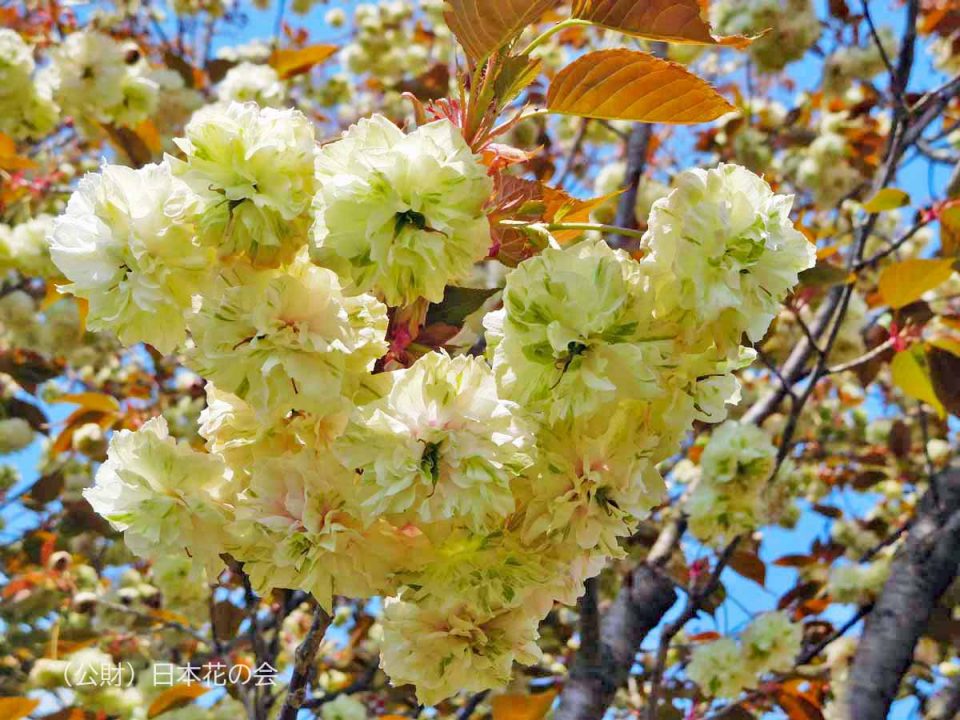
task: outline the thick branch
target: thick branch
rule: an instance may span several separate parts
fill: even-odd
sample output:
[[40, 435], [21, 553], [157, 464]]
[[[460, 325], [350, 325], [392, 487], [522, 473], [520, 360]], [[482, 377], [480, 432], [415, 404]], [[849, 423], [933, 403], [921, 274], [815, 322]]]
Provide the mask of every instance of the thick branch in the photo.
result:
[[[624, 188], [618, 202], [615, 225], [632, 230], [638, 228], [635, 209], [640, 180], [644, 172], [653, 126], [645, 123], [635, 123], [628, 139]], [[609, 243], [614, 247], [622, 248], [628, 244], [629, 238], [624, 235], [617, 235], [609, 238]]]
[[895, 98], [902, 97], [908, 86], [914, 63], [915, 50], [917, 30], [916, 25], [919, 12], [920, 0], [909, 0], [907, 4], [907, 14], [896, 71], [891, 79], [891, 91]]
[[676, 592], [671, 581], [662, 570], [651, 564], [640, 564], [626, 579], [623, 587], [614, 602], [604, 615], [601, 625], [599, 655], [594, 663], [584, 655], [579, 654], [566, 684], [554, 720], [595, 720], [602, 717], [611, 703], [618, 688], [625, 683], [643, 640], [650, 631], [655, 628], [676, 600]]
[[911, 664], [915, 646], [927, 626], [933, 608], [957, 575], [960, 552], [960, 462], [953, 469], [940, 475], [922, 500], [916, 519], [904, 544], [892, 563], [890, 576], [866, 623], [853, 665], [850, 678], [851, 720], [881, 720], [886, 717], [900, 685], [901, 679]]
[[588, 579], [585, 584], [585, 591], [579, 602], [580, 616], [580, 645], [578, 651], [578, 660], [590, 666], [595, 666], [600, 663], [602, 641], [600, 630], [601, 624], [599, 608], [599, 584], [597, 576]]
[[305, 705], [307, 686], [313, 671], [314, 662], [320, 645], [332, 619], [321, 607], [315, 606], [314, 615], [309, 631], [295, 652], [294, 667], [288, 689], [288, 693], [277, 720], [296, 720], [300, 708]]
[[[626, 165], [625, 169], [624, 188], [618, 202], [615, 225], [633, 230], [638, 227], [636, 216], [636, 204], [640, 182], [645, 170], [653, 132], [653, 125], [646, 123], [635, 123], [627, 140]], [[624, 248], [629, 244], [630, 238], [624, 234], [608, 238], [609, 244], [616, 248]], [[653, 54], [662, 57], [666, 51], [665, 43], [653, 43]]]

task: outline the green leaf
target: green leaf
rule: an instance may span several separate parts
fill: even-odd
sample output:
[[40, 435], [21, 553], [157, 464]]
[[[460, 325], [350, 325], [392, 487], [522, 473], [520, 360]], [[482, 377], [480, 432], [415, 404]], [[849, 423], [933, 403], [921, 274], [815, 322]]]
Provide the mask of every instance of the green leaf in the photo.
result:
[[823, 260], [818, 260], [815, 266], [803, 271], [799, 275], [799, 280], [801, 284], [809, 287], [828, 287], [850, 283], [852, 279], [850, 273], [839, 265]]
[[479, 289], [450, 286], [445, 289], [444, 299], [441, 303], [429, 305], [425, 325], [440, 323], [460, 327], [467, 317], [481, 308], [486, 301], [500, 290], [498, 289]]
[[538, 77], [542, 63], [540, 59], [531, 59], [527, 54], [508, 58], [504, 61], [496, 78], [494, 84], [496, 96], [502, 104], [509, 103]]

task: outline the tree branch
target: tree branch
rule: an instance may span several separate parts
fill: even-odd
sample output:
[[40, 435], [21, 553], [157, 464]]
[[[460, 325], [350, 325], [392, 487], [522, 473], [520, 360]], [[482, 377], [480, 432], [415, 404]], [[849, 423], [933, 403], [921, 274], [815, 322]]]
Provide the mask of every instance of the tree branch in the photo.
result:
[[651, 682], [651, 688], [646, 710], [646, 720], [657, 720], [659, 708], [660, 690], [671, 642], [687, 623], [697, 615], [704, 603], [719, 587], [721, 574], [728, 564], [742, 538], [738, 535], [723, 550], [707, 582], [702, 589], [690, 595], [680, 616], [663, 630], [660, 638], [656, 661]]
[[850, 673], [851, 720], [881, 720], [885, 718], [898, 691], [902, 677], [910, 665], [916, 644], [926, 628], [933, 608], [957, 575], [960, 552], [960, 464], [955, 463], [952, 469], [941, 474], [936, 483], [937, 493], [933, 493], [933, 483], [921, 501], [916, 521], [891, 566], [890, 575], [867, 621]]
[[[618, 203], [615, 225], [633, 230], [638, 227], [636, 216], [636, 204], [640, 181], [646, 168], [647, 158], [653, 133], [653, 125], [648, 123], [635, 123], [628, 138], [624, 188]], [[629, 245], [629, 237], [624, 234], [609, 238], [609, 244], [616, 248], [623, 248]], [[653, 54], [661, 58], [666, 52], [666, 43], [658, 42], [652, 45]]]
[[676, 600], [677, 594], [669, 577], [658, 567], [650, 563], [640, 564], [625, 580], [623, 587], [612, 605], [603, 616], [600, 631], [600, 644], [597, 662], [591, 663], [579, 652], [569, 678], [566, 682], [554, 720], [595, 720], [602, 717], [613, 700], [618, 688], [625, 683], [643, 640], [660, 621]]
[[[633, 127], [628, 140], [626, 166], [623, 191], [619, 198], [616, 215], [615, 225], [631, 230], [637, 229], [638, 225], [636, 217], [636, 202], [638, 194], [639, 184], [646, 166], [646, 160], [653, 128], [652, 124], [636, 123]], [[608, 243], [615, 248], [623, 248], [629, 244], [629, 237], [623, 234], [611, 236]]]
[[286, 698], [279, 714], [278, 720], [295, 720], [301, 707], [305, 704], [307, 686], [312, 673], [315, 658], [326, 631], [331, 621], [331, 617], [318, 605], [314, 608], [314, 616], [309, 631], [295, 652], [294, 667]]
[[900, 48], [897, 66], [891, 81], [891, 92], [896, 99], [902, 97], [906, 90], [914, 64], [915, 48], [917, 31], [916, 27], [920, 4], [920, 0], [909, 0], [907, 10], [907, 16]]

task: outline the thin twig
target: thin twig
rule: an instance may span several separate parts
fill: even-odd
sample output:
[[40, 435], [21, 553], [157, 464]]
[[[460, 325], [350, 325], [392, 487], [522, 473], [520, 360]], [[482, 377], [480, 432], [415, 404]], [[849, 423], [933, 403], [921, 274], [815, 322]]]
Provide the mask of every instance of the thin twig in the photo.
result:
[[777, 379], [790, 398], [795, 401], [796, 397], [791, 385], [785, 379], [777, 366], [763, 351], [758, 349], [757, 351], [757, 355], [760, 360]]
[[564, 187], [566, 181], [572, 171], [575, 164], [576, 158], [582, 148], [590, 122], [590, 118], [582, 118], [580, 124], [577, 134], [564, 162], [564, 169], [556, 183], [557, 187]]
[[307, 709], [314, 709], [328, 703], [333, 701], [339, 697], [346, 696], [365, 691], [370, 689], [379, 667], [376, 661], [372, 662], [356, 680], [349, 685], [339, 690], [328, 693], [320, 697], [312, 698], [306, 700], [301, 707]]
[[798, 658], [796, 662], [797, 666], [804, 665], [810, 662], [815, 658], [836, 640], [842, 637], [872, 611], [873, 605], [871, 604], [860, 607], [856, 613], [846, 622], [839, 628], [835, 629], [832, 633], [819, 643], [803, 652]]
[[457, 715], [457, 720], [469, 720], [475, 711], [488, 695], [490, 691], [486, 690], [473, 694], [471, 697]]
[[870, 10], [868, 0], [861, 0], [861, 4], [866, 21], [873, 40], [879, 51], [882, 60], [888, 72], [892, 90], [897, 101], [901, 106], [904, 104], [902, 94], [894, 86], [895, 80], [897, 76], [897, 70], [895, 69], [879, 35]]
[[916, 223], [902, 236], [892, 243], [887, 247], [868, 258], [857, 262], [854, 266], [854, 272], [858, 272], [865, 268], [873, 266], [881, 260], [896, 252], [908, 242], [923, 228], [929, 224], [929, 220], [923, 219]]
[[646, 712], [647, 720], [657, 720], [659, 699], [664, 669], [672, 640], [699, 611], [702, 605], [720, 585], [720, 577], [743, 537], [738, 535], [724, 548], [706, 585], [699, 591], [691, 593], [681, 614], [677, 619], [665, 628], [660, 638], [656, 661], [654, 667]]
[[121, 604], [98, 599], [96, 605], [103, 608], [118, 612], [129, 614], [167, 628], [174, 629], [189, 635], [202, 644], [213, 647], [211, 639], [204, 636], [197, 630], [185, 624], [172, 620], [161, 618], [147, 612]]
[[845, 372], [859, 367], [869, 362], [894, 346], [894, 338], [889, 339], [866, 353], [851, 361], [833, 366], [827, 369], [826, 374], [835, 374]]

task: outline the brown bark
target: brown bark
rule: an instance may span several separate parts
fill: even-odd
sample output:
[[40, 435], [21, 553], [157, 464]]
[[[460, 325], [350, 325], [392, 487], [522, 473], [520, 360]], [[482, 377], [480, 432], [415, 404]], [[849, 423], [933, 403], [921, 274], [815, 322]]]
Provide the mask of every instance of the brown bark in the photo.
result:
[[295, 720], [301, 707], [305, 706], [307, 689], [314, 671], [316, 656], [326, 631], [330, 624], [331, 618], [318, 604], [314, 609], [314, 616], [309, 631], [295, 652], [294, 666], [285, 701], [279, 713], [278, 720]]
[[580, 720], [601, 718], [613, 700], [618, 688], [626, 682], [637, 652], [647, 634], [656, 627], [675, 601], [677, 594], [672, 582], [660, 568], [650, 564], [641, 564], [625, 579], [625, 583], [613, 604], [604, 614], [600, 626], [600, 645], [595, 652], [580, 652], [564, 688], [554, 720]]
[[890, 576], [866, 622], [851, 671], [849, 689], [851, 720], [884, 720], [899, 689], [901, 680], [911, 664], [915, 646], [927, 627], [932, 611], [941, 597], [956, 577], [960, 558], [960, 464], [951, 470], [940, 474], [922, 499], [915, 523], [892, 563]]

